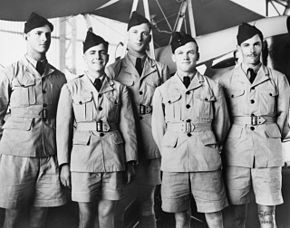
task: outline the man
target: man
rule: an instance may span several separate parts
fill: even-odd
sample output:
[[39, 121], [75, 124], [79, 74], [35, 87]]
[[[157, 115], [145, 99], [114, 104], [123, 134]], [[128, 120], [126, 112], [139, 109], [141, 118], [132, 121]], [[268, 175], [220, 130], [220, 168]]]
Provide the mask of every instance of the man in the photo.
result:
[[108, 51], [108, 43], [102, 38], [89, 31], [88, 30], [83, 48], [84, 58], [87, 68], [85, 74], [71, 81], [64, 86], [61, 93], [58, 107], [57, 120], [57, 141], [58, 157], [61, 168], [61, 181], [63, 185], [72, 188], [72, 200], [78, 202], [79, 208], [79, 228], [87, 228], [91, 227], [94, 220], [96, 209], [98, 214], [99, 223], [99, 227], [103, 227], [110, 228], [114, 227], [114, 211], [117, 200], [121, 198], [124, 185], [124, 178], [126, 168], [127, 170], [127, 181], [130, 182], [134, 171], [132, 165], [137, 159], [135, 124], [132, 107], [127, 88], [118, 82], [112, 80], [107, 77], [104, 70], [109, 58]]
[[139, 164], [137, 168], [135, 181], [136, 199], [140, 207], [139, 228], [156, 227], [154, 207], [154, 194], [156, 186], [160, 183], [160, 153], [152, 137], [151, 129], [152, 97], [156, 87], [162, 84], [169, 77], [168, 70], [166, 66], [150, 58], [146, 53], [151, 38], [150, 34], [151, 26], [147, 19], [135, 12], [133, 12], [128, 25], [128, 52], [125, 57], [108, 67], [108, 76], [126, 85], [129, 89], [130, 94], [133, 101], [133, 106], [137, 127], [137, 133], [139, 158]]
[[230, 115], [232, 126], [225, 145], [226, 163], [227, 168], [226, 173], [227, 184], [230, 202], [234, 205], [236, 227], [245, 227], [246, 219], [246, 206], [250, 201], [250, 193], [253, 190], [258, 208], [258, 215], [260, 224], [262, 228], [276, 227], [275, 218], [275, 206], [283, 203], [281, 192], [281, 167], [283, 163], [281, 145], [281, 140], [283, 140], [289, 131], [288, 122], [288, 116], [290, 92], [288, 81], [284, 75], [262, 64], [260, 60], [262, 51], [263, 41], [263, 34], [254, 26], [244, 23], [239, 26], [237, 38], [238, 48], [242, 56], [242, 62], [234, 69], [226, 73], [221, 77], [220, 82], [224, 86], [230, 111]]
[[[0, 207], [6, 208], [5, 222], [4, 227], [17, 227], [19, 220], [19, 216], [26, 212], [28, 206], [32, 205], [30, 216], [31, 223], [28, 227], [40, 227], [44, 226], [47, 207], [53, 207], [63, 205], [66, 201], [60, 185], [58, 167], [56, 157], [55, 132], [55, 123], [57, 104], [61, 88], [66, 81], [64, 74], [59, 71], [47, 62], [46, 57], [51, 41], [51, 33], [53, 30], [53, 26], [49, 21], [33, 12], [24, 26], [24, 35], [27, 45], [27, 52], [23, 58], [5, 69], [4, 73], [0, 78], [0, 117], [1, 127], [0, 156]], [[12, 111], [6, 117], [8, 105]]]
[[199, 57], [198, 46], [195, 40], [191, 36], [187, 34], [176, 32], [173, 36], [171, 44], [172, 52], [172, 59], [176, 63], [177, 73], [162, 85], [156, 89], [153, 99], [152, 130], [153, 136], [161, 152], [161, 169], [163, 172], [161, 188], [162, 208], [165, 212], [175, 213], [176, 228], [190, 227], [190, 196], [193, 195], [199, 212], [205, 213], [207, 223], [210, 228], [223, 227], [223, 221], [221, 211], [227, 205], [227, 201], [224, 186], [222, 179], [220, 150], [229, 127], [228, 115], [225, 98], [221, 89], [217, 83], [205, 76], [200, 74], [195, 67]]

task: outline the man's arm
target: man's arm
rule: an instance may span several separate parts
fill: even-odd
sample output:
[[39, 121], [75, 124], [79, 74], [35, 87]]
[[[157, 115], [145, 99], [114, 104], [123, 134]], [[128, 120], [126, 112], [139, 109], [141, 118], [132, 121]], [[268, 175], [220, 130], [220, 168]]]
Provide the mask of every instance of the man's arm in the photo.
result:
[[70, 92], [67, 86], [68, 85], [64, 85], [61, 91], [59, 100], [58, 105], [56, 121], [56, 132], [57, 154], [58, 162], [60, 166], [60, 179], [62, 184], [67, 187], [70, 187], [70, 165], [69, 167], [70, 159], [70, 153], [72, 145], [72, 132], [74, 115], [73, 114], [72, 104], [72, 100]]

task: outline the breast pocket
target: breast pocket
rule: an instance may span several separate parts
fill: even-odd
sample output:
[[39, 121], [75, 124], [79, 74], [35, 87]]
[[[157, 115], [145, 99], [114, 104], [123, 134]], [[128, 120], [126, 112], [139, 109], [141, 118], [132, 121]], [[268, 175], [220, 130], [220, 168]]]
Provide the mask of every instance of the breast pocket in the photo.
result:
[[243, 112], [244, 107], [243, 105], [245, 102], [245, 90], [230, 90], [229, 92], [229, 96], [231, 108], [231, 112], [234, 114]]
[[104, 103], [105, 103], [107, 114], [108, 120], [113, 122], [117, 122], [119, 116], [120, 110], [121, 105], [119, 100], [117, 96], [112, 94], [110, 95], [105, 95], [106, 99]]
[[277, 91], [273, 88], [274, 89], [266, 89], [260, 90], [258, 91], [259, 97], [259, 104], [261, 112], [261, 113], [268, 114], [275, 114], [276, 112], [276, 102], [278, 95], [279, 95]]
[[194, 108], [197, 112], [197, 117], [200, 119], [208, 120], [209, 119], [213, 119], [214, 113], [213, 104], [216, 100], [216, 99], [213, 95], [207, 94], [197, 94], [199, 95], [195, 96], [194, 107], [196, 108]]
[[174, 94], [164, 99], [165, 110], [165, 114], [167, 121], [181, 120], [182, 111], [181, 108], [181, 103], [182, 95], [180, 94]]
[[87, 93], [77, 96], [73, 97], [73, 102], [74, 114], [77, 122], [80, 121], [91, 121], [93, 120], [94, 106], [93, 97], [91, 93]]
[[25, 107], [31, 105], [36, 104], [36, 94], [35, 90], [36, 84], [36, 80], [29, 75], [24, 75], [23, 78], [15, 78], [12, 82], [12, 88], [11, 101], [10, 103], [11, 107]]

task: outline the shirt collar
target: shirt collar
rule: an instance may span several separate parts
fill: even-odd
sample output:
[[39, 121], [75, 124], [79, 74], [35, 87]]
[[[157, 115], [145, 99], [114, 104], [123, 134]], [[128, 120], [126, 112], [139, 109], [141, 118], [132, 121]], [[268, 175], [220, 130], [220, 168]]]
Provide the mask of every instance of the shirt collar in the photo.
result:
[[[37, 61], [27, 54], [25, 54], [25, 58], [29, 61], [28, 62], [34, 66], [34, 68], [36, 68], [37, 62], [39, 61]], [[45, 63], [47, 63], [47, 60], [45, 59], [41, 60], [40, 61], [40, 62]]]
[[259, 70], [262, 64], [263, 63], [260, 63], [253, 67], [247, 67], [245, 64], [241, 63], [241, 68], [243, 72], [247, 75], [247, 72], [249, 68], [253, 69], [256, 74]]
[[[85, 73], [91, 82], [94, 84], [94, 82], [96, 78], [97, 77], [93, 77], [92, 74], [91, 76], [87, 70]], [[99, 77], [98, 78], [103, 82], [105, 74], [104, 76], [104, 74]]]

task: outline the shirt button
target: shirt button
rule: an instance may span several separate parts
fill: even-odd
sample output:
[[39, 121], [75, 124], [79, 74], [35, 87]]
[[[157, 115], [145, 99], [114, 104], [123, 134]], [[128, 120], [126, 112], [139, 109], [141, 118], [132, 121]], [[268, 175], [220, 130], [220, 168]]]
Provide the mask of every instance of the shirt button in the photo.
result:
[[43, 107], [47, 107], [47, 104], [45, 103], [44, 102]]
[[139, 91], [139, 94], [142, 95], [144, 93], [141, 91]]
[[251, 104], [254, 104], [255, 102], [252, 98], [250, 101]]
[[79, 104], [82, 105], [82, 101], [79, 101]]
[[46, 90], [41, 91], [45, 94], [46, 92]]
[[190, 137], [193, 135], [191, 133], [187, 133], [187, 136]]
[[98, 98], [101, 98], [103, 96], [100, 94], [99, 93]]
[[186, 95], [190, 95], [190, 91], [188, 91], [187, 90]]
[[104, 133], [100, 133], [100, 137], [103, 137], [105, 134]]
[[191, 122], [191, 119], [187, 119], [186, 122]]
[[138, 118], [141, 120], [144, 118], [141, 116]]
[[98, 110], [101, 111], [104, 109], [101, 107], [99, 107]]
[[250, 130], [254, 131], [255, 129], [256, 128], [252, 126], [251, 125]]
[[208, 98], [205, 98], [205, 101], [208, 101]]
[[191, 107], [188, 103], [186, 106], [187, 110], [188, 109]]

